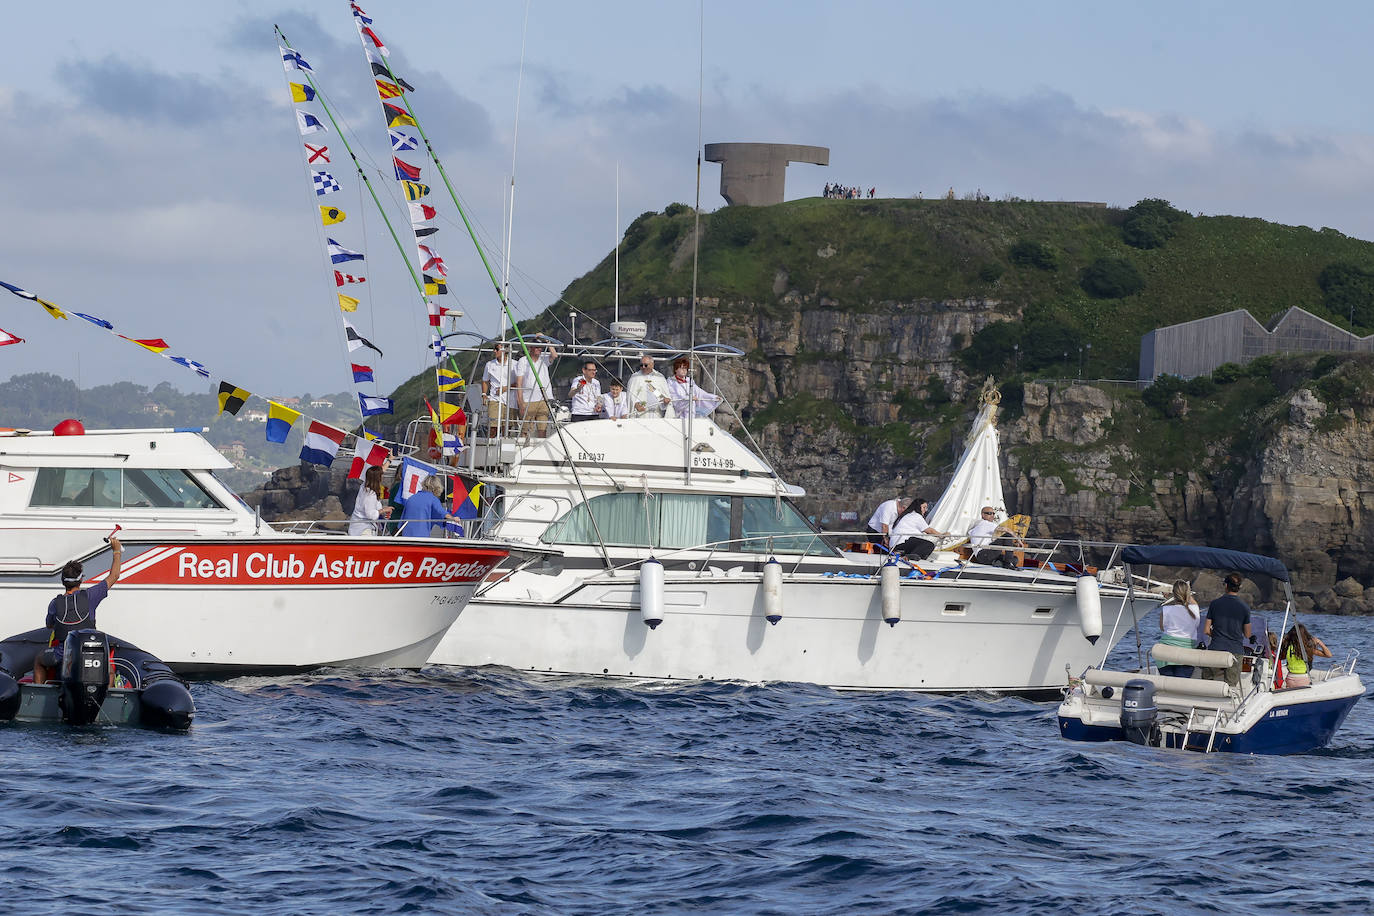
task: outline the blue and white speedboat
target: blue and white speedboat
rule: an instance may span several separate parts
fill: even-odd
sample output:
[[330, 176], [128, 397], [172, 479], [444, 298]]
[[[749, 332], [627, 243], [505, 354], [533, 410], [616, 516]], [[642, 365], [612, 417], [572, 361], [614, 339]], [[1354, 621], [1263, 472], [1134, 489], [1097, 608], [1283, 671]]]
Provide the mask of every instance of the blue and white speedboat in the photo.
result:
[[[1141, 671], [1118, 671], [1092, 666], [1070, 690], [1057, 711], [1060, 735], [1075, 741], [1125, 741], [1167, 749], [1265, 754], [1298, 754], [1327, 746], [1365, 689], [1355, 670], [1356, 654], [1352, 652], [1343, 662], [1320, 670], [1308, 658], [1311, 686], [1275, 689], [1275, 660], [1266, 654], [1245, 657], [1240, 683], [1234, 686], [1221, 679], [1172, 677]], [[1123, 549], [1122, 559], [1125, 564], [1219, 569], [1266, 575], [1283, 584], [1286, 601], [1283, 633], [1295, 606], [1288, 571], [1279, 560], [1230, 550], [1176, 546], [1131, 547]], [[1189, 665], [1219, 673], [1235, 664], [1232, 653], [1180, 648], [1159, 644], [1150, 649], [1156, 665]]]

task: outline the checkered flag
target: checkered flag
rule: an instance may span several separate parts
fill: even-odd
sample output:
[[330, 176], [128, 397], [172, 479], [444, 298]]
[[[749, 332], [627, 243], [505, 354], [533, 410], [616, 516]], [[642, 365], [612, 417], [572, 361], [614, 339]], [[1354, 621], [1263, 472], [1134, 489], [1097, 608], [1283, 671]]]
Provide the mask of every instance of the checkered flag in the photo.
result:
[[326, 171], [312, 171], [313, 186], [318, 197], [340, 190], [341, 187], [331, 174]]

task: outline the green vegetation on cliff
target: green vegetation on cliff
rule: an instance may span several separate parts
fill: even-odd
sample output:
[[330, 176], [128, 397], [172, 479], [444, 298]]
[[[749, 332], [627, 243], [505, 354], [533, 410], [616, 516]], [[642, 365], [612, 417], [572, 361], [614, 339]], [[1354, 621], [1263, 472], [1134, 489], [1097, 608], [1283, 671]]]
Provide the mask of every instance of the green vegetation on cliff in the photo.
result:
[[[1153, 199], [1126, 210], [1026, 201], [872, 200], [805, 199], [767, 207], [727, 207], [703, 216], [698, 295], [747, 304], [775, 313], [793, 308], [797, 297], [852, 312], [878, 311], [897, 301], [996, 299], [1023, 319], [982, 347], [968, 368], [975, 371], [1004, 371], [1011, 367], [1062, 374], [1069, 364], [1077, 368], [1079, 344], [1091, 344], [1085, 376], [1134, 378], [1141, 335], [1156, 327], [1245, 307], [1261, 322], [1297, 305], [1346, 328], [1352, 315], [1361, 334], [1374, 328], [1374, 245], [1327, 229], [1319, 231], [1239, 217], [1193, 217]], [[621, 244], [621, 302], [691, 295], [693, 211], [674, 204], [663, 213], [645, 213], [632, 222]], [[568, 287], [563, 297], [572, 307], [598, 315], [613, 300], [613, 259], [611, 255]], [[1028, 366], [1021, 362], [1029, 347], [1045, 351]]]

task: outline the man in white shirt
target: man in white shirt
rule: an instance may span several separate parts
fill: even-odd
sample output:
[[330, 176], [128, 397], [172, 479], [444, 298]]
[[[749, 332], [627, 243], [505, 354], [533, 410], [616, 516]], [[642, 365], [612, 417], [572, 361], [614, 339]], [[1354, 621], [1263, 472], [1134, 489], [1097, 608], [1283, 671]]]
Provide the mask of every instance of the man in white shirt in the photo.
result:
[[653, 358], [647, 354], [641, 354], [640, 360], [641, 370], [630, 377], [627, 391], [633, 417], [663, 417], [665, 408], [670, 412], [665, 415], [671, 416], [671, 400], [668, 394], [667, 381], [662, 374], [655, 370]]
[[529, 356], [520, 358], [515, 364], [513, 385], [516, 394], [517, 408], [524, 429], [525, 437], [529, 437], [531, 429], [541, 438], [548, 435], [550, 418], [549, 403], [553, 397], [550, 383], [551, 363], [557, 356], [556, 350], [540, 342], [528, 344]]
[[596, 377], [597, 367], [594, 360], [588, 359], [582, 363], [582, 374], [571, 382], [570, 391], [571, 419], [575, 422], [597, 419], [603, 410], [600, 384]]
[[1013, 559], [1009, 552], [994, 547], [995, 542], [1005, 544], [1008, 538], [1021, 547], [1025, 545], [1017, 533], [1004, 522], [999, 523], [996, 518], [996, 510], [988, 505], [981, 508], [980, 518], [967, 530], [974, 562], [991, 565], [1012, 566]]
[[488, 416], [489, 436], [494, 439], [498, 436], [501, 423], [510, 419], [515, 406], [514, 393], [511, 389], [511, 376], [513, 368], [509, 360], [508, 351], [504, 343], [496, 343], [494, 350], [494, 357], [486, 364], [481, 384], [481, 388]]
[[877, 544], [887, 545], [891, 526], [895, 521], [897, 517], [910, 503], [910, 499], [905, 497], [898, 497], [884, 501], [879, 505], [868, 522], [867, 527], [869, 542]]
[[630, 402], [622, 384], [617, 380], [612, 380], [609, 385], [610, 391], [602, 396], [602, 415], [607, 418], [614, 419], [621, 419], [630, 417]]

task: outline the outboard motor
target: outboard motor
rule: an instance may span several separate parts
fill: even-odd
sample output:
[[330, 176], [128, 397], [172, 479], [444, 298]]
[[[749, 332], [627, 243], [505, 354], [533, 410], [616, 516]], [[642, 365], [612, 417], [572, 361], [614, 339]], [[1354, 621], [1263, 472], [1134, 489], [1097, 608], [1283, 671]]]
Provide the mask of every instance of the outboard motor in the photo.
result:
[[108, 638], [103, 632], [87, 629], [70, 632], [66, 638], [60, 676], [59, 704], [66, 722], [73, 725], [85, 725], [94, 722], [99, 715], [107, 693], [110, 676], [110, 650]]
[[1154, 682], [1143, 679], [1131, 679], [1126, 684], [1122, 692], [1122, 708], [1120, 723], [1127, 740], [1142, 746], [1154, 746], [1159, 743], [1154, 739], [1156, 734], [1157, 711]]

